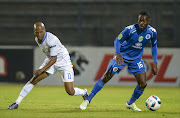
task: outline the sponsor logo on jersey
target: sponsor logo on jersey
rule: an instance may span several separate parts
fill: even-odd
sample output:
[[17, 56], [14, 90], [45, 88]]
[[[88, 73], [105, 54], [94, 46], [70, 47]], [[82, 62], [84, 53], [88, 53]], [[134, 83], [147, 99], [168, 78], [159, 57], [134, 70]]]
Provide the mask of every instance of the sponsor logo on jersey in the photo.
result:
[[140, 42], [136, 43], [135, 42], [135, 46], [142, 46], [142, 43], [138, 43]]
[[138, 49], [142, 49], [142, 47], [140, 46], [132, 45], [132, 47]]
[[140, 42], [144, 41], [143, 40], [143, 36], [140, 36], [138, 40]]
[[149, 34], [148, 33], [145, 37], [147, 40], [151, 38], [151, 35]]
[[118, 67], [114, 67], [113, 70], [115, 73], [118, 69]]

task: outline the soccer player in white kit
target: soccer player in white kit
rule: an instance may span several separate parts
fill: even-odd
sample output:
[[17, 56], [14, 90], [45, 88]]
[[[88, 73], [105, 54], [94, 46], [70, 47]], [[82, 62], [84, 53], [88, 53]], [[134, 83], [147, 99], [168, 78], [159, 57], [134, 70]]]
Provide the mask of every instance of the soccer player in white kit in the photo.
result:
[[42, 22], [38, 22], [34, 24], [34, 30], [35, 40], [40, 48], [46, 55], [46, 57], [43, 63], [39, 68], [39, 69], [34, 72], [34, 76], [31, 79], [31, 80], [26, 83], [19, 95], [18, 99], [12, 104], [7, 108], [10, 109], [17, 109], [23, 99], [32, 89], [38, 82], [52, 74], [56, 71], [59, 71], [62, 77], [64, 83], [65, 89], [68, 94], [72, 96], [77, 96], [81, 95], [82, 96], [84, 100], [88, 97], [88, 93], [87, 89], [82, 89], [75, 87], [75, 89], [73, 84], [74, 80], [74, 72], [72, 66], [72, 65], [69, 54], [66, 48], [62, 45], [60, 41], [56, 36], [49, 32], [46, 32], [45, 26]]

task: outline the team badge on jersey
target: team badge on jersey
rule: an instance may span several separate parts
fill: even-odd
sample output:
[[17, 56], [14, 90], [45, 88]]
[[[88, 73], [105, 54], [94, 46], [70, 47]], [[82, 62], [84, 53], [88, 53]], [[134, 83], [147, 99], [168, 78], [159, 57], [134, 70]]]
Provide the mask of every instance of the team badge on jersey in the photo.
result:
[[151, 35], [149, 34], [148, 33], [145, 37], [147, 40], [151, 38]]
[[144, 41], [143, 40], [143, 36], [140, 36], [138, 40], [140, 42]]
[[113, 70], [115, 73], [118, 69], [118, 67], [114, 67]]

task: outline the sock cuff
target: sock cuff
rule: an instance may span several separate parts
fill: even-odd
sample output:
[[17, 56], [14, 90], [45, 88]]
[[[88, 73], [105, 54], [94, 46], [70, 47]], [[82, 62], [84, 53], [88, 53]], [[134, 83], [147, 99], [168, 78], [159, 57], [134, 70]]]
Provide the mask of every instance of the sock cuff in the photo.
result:
[[101, 77], [98, 81], [98, 85], [102, 87], [106, 84], [102, 81]]
[[28, 81], [26, 84], [28, 87], [33, 88], [35, 86], [33, 84]]
[[136, 89], [139, 91], [144, 91], [144, 88], [140, 88], [138, 84], [136, 87]]

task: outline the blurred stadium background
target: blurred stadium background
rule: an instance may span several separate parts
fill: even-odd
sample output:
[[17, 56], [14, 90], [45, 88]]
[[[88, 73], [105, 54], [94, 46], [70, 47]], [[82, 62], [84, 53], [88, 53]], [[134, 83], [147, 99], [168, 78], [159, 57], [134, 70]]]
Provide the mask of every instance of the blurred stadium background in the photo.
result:
[[[78, 78], [76, 84], [84, 80], [80, 85], [88, 82], [90, 85], [94, 85], [95, 80], [102, 74], [99, 69], [103, 70], [107, 68], [101, 64], [104, 61], [108, 62], [107, 58], [109, 59], [114, 53], [113, 45], [114, 40], [119, 33], [123, 30], [125, 26], [132, 24], [137, 23], [137, 17], [140, 11], [149, 11], [152, 20], [151, 25], [156, 28], [158, 33], [159, 61], [160, 74], [156, 77], [151, 77], [148, 72], [150, 85], [154, 85], [153, 82], [157, 82], [156, 86], [180, 86], [180, 79], [178, 59], [180, 58], [180, 42], [178, 38], [180, 37], [179, 29], [180, 25], [179, 23], [180, 9], [180, 0], [0, 0], [0, 78], [0, 82], [17, 83], [24, 83], [31, 78], [33, 72], [42, 63], [44, 56], [39, 50], [34, 40], [33, 29], [33, 24], [38, 21], [42, 21], [46, 26], [47, 31], [54, 33], [69, 50], [71, 57], [74, 57], [72, 60], [74, 66], [78, 65], [75, 69], [75, 78]], [[116, 85], [117, 81], [128, 80], [120, 85], [134, 85], [135, 81], [132, 79], [129, 83], [128, 76], [131, 80], [132, 75], [126, 72], [122, 72], [123, 77], [116, 81], [112, 81], [111, 85]], [[144, 58], [149, 60], [150, 50], [150, 44], [148, 44]], [[150, 71], [152, 60], [151, 60], [146, 63]], [[75, 57], [79, 59], [82, 64], [77, 63], [77, 60], [73, 60]], [[51, 78], [59, 78], [59, 74], [57, 74]], [[48, 80], [43, 84], [49, 84]], [[58, 81], [58, 82], [62, 85], [62, 81]], [[98, 60], [95, 64], [97, 57], [98, 55]], [[55, 84], [57, 81], [53, 80]]]

